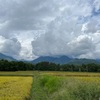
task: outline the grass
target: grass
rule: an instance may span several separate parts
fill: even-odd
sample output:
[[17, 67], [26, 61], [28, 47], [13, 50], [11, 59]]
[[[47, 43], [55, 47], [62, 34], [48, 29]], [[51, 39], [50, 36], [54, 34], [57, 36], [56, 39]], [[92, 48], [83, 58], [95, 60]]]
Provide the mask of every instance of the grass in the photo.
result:
[[1, 76], [33, 76], [37, 74], [37, 73], [41, 75], [48, 75], [57, 76], [70, 77], [100, 77], [100, 73], [95, 73], [81, 72], [70, 72], [56, 71], [22, 71], [8, 72], [10, 71], [6, 72], [2, 72], [1, 70], [0, 75]]
[[32, 77], [5, 77], [1, 76], [0, 79], [0, 100], [24, 100], [28, 99], [29, 95], [30, 95], [30, 91], [32, 82]]
[[74, 78], [65, 78], [62, 83], [62, 87], [54, 94], [53, 98], [56, 98], [53, 100], [99, 100], [100, 96], [100, 79], [98, 78], [91, 77], [90, 79], [90, 77], [86, 78], [87, 77], [81, 78], [82, 77], [78, 78], [80, 77], [76, 77]]
[[30, 95], [31, 99], [29, 100], [99, 100], [100, 96], [100, 78], [96, 77], [66, 77], [58, 76], [42, 75], [38, 75], [34, 77], [34, 81], [32, 85], [31, 96]]
[[[19, 71], [11, 72], [9, 71], [5, 72], [1, 71], [0, 74], [0, 76], [33, 76], [33, 71]], [[35, 72], [34, 71], [34, 73], [35, 73]]]
[[54, 76], [53, 77], [51, 76], [46, 76], [48, 75], [42, 76], [37, 76], [39, 75], [36, 76], [32, 79], [34, 79], [32, 86], [30, 98], [32, 98], [29, 100], [34, 100], [32, 99], [37, 100], [49, 100], [50, 97], [50, 100], [51, 100], [50, 96], [59, 89], [60, 85], [61, 86], [59, 78]]
[[56, 71], [52, 72], [54, 71], [49, 72], [51, 71], [48, 71], [44, 72], [39, 72], [43, 75], [48, 75], [57, 76], [70, 77], [100, 77], [100, 73], [86, 72], [67, 72], [63, 71], [65, 72], [60, 71]]
[[[0, 72], [0, 100], [99, 100], [100, 98], [100, 73], [90, 73], [82, 72], [84, 73], [78, 72], [60, 72], [44, 71], [46, 72], [40, 71], [19, 71], [15, 72]], [[31, 76], [33, 76], [32, 77], [28, 77]], [[33, 79], [31, 78], [33, 77]]]

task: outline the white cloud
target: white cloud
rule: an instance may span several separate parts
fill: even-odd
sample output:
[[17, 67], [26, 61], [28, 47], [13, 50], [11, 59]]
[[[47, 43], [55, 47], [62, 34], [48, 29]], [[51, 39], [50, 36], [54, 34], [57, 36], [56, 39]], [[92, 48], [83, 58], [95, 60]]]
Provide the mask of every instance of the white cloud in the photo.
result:
[[[100, 0], [9, 0], [0, 0], [0, 34], [2, 38], [2, 40], [0, 37], [0, 41], [3, 47], [2, 48], [6, 47], [11, 44], [13, 45], [13, 41], [12, 38], [16, 38], [16, 39], [20, 45], [19, 47], [14, 41], [17, 50], [17, 47], [19, 48], [18, 51], [14, 50], [13, 46], [6, 50], [1, 49], [1, 51], [11, 55], [12, 56], [16, 55], [17, 56], [21, 59], [32, 59], [36, 57], [37, 56], [41, 56], [49, 55], [53, 56], [58, 55], [66, 55], [76, 57], [92, 57], [94, 58], [99, 57], [99, 48], [100, 44], [99, 40], [100, 20], [99, 21], [100, 15]], [[8, 42], [7, 43], [3, 42], [4, 40]], [[13, 54], [8, 52], [13, 51]]]
[[[66, 55], [74, 57], [83, 57], [87, 58], [91, 57], [94, 58], [96, 57], [94, 53], [96, 53], [93, 51], [96, 51], [97, 47], [95, 43], [94, 36], [91, 34], [95, 34], [97, 30], [100, 30], [100, 27], [97, 26], [100, 24], [99, 20], [99, 16], [92, 15], [92, 10], [93, 10], [92, 6], [89, 1], [90, 0], [86, 1], [79, 2], [78, 0], [74, 3], [73, 3], [70, 1], [66, 2], [66, 8], [65, 6], [59, 16], [56, 17], [55, 20], [50, 22], [47, 28], [47, 32], [43, 35], [41, 37], [37, 38], [37, 40], [32, 42], [33, 49], [33, 53], [36, 55], [40, 56], [49, 55]], [[92, 16], [94, 17], [91, 17]]]

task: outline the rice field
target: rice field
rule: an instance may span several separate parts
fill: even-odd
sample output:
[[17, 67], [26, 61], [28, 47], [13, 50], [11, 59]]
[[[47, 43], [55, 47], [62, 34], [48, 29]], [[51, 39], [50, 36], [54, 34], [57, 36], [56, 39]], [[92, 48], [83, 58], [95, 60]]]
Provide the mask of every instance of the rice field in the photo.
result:
[[82, 72], [84, 73], [78, 72], [60, 72], [54, 71], [56, 72], [50, 71], [44, 71], [46, 72], [40, 71], [18, 71], [14, 72], [0, 72], [0, 100], [100, 100], [100, 73], [90, 73]]
[[[33, 71], [15, 71], [9, 72], [11, 71], [6, 72], [2, 72], [4, 71], [0, 72], [0, 76], [33, 76]], [[34, 73], [35, 73], [35, 72], [34, 71]]]
[[0, 79], [0, 100], [27, 100], [30, 94], [30, 92], [32, 81], [32, 77], [11, 77], [7, 76], [9, 77], [1, 76]]
[[90, 72], [92, 73], [84, 72], [72, 72], [58, 71], [17, 71], [13, 72], [0, 72], [0, 76], [21, 76], [25, 77], [30, 76], [34, 76], [38, 74], [39, 75], [44, 75], [57, 76], [70, 77], [100, 77], [100, 73], [94, 73]]
[[50, 71], [52, 72], [48, 71], [45, 71], [47, 72], [38, 72], [42, 75], [47, 75], [56, 76], [69, 77], [100, 77], [100, 73], [93, 73], [91, 72], [92, 73], [88, 72], [67, 72], [63, 71], [65, 72], [59, 71], [54, 71], [56, 72]]

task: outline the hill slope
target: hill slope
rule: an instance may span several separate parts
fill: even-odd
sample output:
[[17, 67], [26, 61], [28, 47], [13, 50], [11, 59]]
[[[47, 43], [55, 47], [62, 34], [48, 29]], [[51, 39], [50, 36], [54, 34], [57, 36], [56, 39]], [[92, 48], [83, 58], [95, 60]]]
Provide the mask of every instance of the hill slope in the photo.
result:
[[51, 57], [49, 56], [42, 56], [44, 57], [40, 57], [30, 62], [32, 63], [36, 63], [45, 61], [48, 62], [52, 62], [58, 64], [74, 64], [78, 65], [92, 63], [100, 63], [100, 60], [90, 59], [84, 59], [86, 58], [82, 59], [79, 59], [75, 58], [75, 59], [67, 57], [67, 56]]
[[43, 62], [44, 61], [51, 62], [59, 64], [65, 64], [72, 60], [72, 59], [66, 56], [54, 57], [46, 56], [42, 56], [44, 57], [40, 57], [30, 62], [34, 63]]
[[67, 63], [70, 64], [74, 64], [78, 65], [91, 63], [100, 63], [98, 62], [94, 59], [84, 59], [86, 58], [82, 59], [78, 59], [76, 58]]
[[8, 56], [1, 53], [0, 54], [0, 59], [4, 59], [10, 61], [17, 61], [12, 57]]

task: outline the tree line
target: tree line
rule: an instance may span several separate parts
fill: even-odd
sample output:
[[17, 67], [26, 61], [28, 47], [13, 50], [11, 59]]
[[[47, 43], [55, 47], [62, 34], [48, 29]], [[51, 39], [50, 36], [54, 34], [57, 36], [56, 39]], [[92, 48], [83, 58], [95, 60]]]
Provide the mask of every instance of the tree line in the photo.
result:
[[36, 71], [34, 70], [43, 71], [70, 71], [75, 72], [73, 71], [78, 72], [100, 72], [100, 64], [93, 63], [87, 64], [78, 65], [70, 64], [60, 64], [62, 65], [58, 64], [57, 64], [49, 62], [40, 62], [36, 64], [28, 63], [20, 61], [12, 61], [4, 60], [0, 60], [0, 71], [21, 71], [32, 70]]

